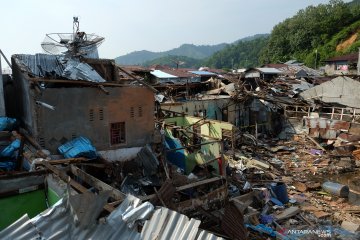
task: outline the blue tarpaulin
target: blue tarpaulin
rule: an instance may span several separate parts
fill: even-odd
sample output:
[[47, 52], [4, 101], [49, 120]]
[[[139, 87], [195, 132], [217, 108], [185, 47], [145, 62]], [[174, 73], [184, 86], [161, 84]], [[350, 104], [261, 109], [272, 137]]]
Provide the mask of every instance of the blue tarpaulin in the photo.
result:
[[20, 141], [21, 140], [17, 139], [15, 140], [9, 145], [4, 149], [1, 151], [0, 156], [1, 157], [6, 157], [11, 158], [15, 157], [15, 152], [19, 149], [20, 145]]
[[97, 157], [96, 149], [95, 148], [92, 144], [90, 140], [84, 137], [79, 137], [77, 138], [72, 140], [58, 147], [58, 151], [66, 158], [69, 158], [84, 157], [92, 159]]
[[17, 123], [16, 119], [12, 118], [4, 117], [0, 117], [0, 131], [10, 131], [14, 130], [15, 127]]
[[[185, 150], [183, 149], [179, 149], [181, 150], [172, 151], [168, 151], [166, 155], [167, 156], [167, 160], [174, 164], [183, 170], [186, 171], [185, 158]], [[183, 147], [178, 139], [166, 136], [165, 139], [165, 146], [167, 150], [172, 149], [181, 148]]]

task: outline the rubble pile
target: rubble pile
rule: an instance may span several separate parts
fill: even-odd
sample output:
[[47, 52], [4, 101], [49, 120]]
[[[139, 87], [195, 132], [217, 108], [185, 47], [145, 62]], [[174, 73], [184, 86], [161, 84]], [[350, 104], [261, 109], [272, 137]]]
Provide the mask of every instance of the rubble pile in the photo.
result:
[[[284, 141], [277, 139], [257, 139], [256, 144], [251, 145], [242, 143], [240, 147], [234, 153], [230, 151], [226, 153], [229, 163], [230, 183], [229, 194], [233, 197], [229, 200], [234, 202], [243, 208], [245, 223], [253, 236], [262, 237], [272, 236], [281, 239], [289, 239], [284, 236], [300, 239], [314, 239], [321, 236], [330, 238], [353, 239], [359, 237], [358, 231], [360, 224], [359, 192], [349, 192], [349, 187], [332, 182], [325, 182], [331, 180], [335, 180], [338, 174], [359, 174], [359, 169], [355, 163], [357, 162], [351, 154], [339, 155], [336, 150], [327, 150], [314, 143], [315, 140], [307, 135], [294, 135], [292, 141]], [[355, 202], [350, 196], [355, 194]], [[289, 228], [293, 231], [289, 234]], [[283, 235], [284, 231], [288, 234]]]

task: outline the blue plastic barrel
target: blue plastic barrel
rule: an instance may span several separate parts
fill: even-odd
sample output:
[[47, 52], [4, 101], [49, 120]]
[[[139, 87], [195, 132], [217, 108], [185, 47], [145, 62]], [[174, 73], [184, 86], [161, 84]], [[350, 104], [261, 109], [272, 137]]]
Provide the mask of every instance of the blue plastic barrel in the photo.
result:
[[348, 186], [333, 182], [327, 181], [322, 184], [322, 187], [325, 191], [337, 196], [345, 198], [348, 197], [349, 193], [349, 188]]
[[276, 196], [277, 199], [284, 204], [288, 202], [289, 200], [287, 190], [287, 188], [285, 184], [281, 182], [277, 182], [279, 183], [275, 183], [271, 184], [271, 189]]

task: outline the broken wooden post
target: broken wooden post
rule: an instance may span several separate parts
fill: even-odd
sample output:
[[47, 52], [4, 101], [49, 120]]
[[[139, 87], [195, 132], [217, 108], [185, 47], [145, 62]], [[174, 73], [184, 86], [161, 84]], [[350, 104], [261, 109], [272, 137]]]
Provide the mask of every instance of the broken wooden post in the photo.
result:
[[326, 149], [321, 146], [317, 141], [307, 134], [304, 135], [310, 140], [318, 147], [325, 152], [326, 152]]

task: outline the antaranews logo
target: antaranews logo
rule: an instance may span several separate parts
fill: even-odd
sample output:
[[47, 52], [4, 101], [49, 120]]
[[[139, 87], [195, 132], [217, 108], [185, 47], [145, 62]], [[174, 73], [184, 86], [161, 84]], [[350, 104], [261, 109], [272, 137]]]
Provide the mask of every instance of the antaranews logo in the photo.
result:
[[[296, 229], [287, 229], [289, 230], [280, 231], [278, 232], [284, 235], [294, 235], [298, 236], [305, 235], [314, 235], [318, 237], [319, 238], [328, 238], [332, 236], [331, 234], [331, 230], [323, 229], [300, 229], [302, 230]], [[283, 234], [284, 233], [286, 234]]]

